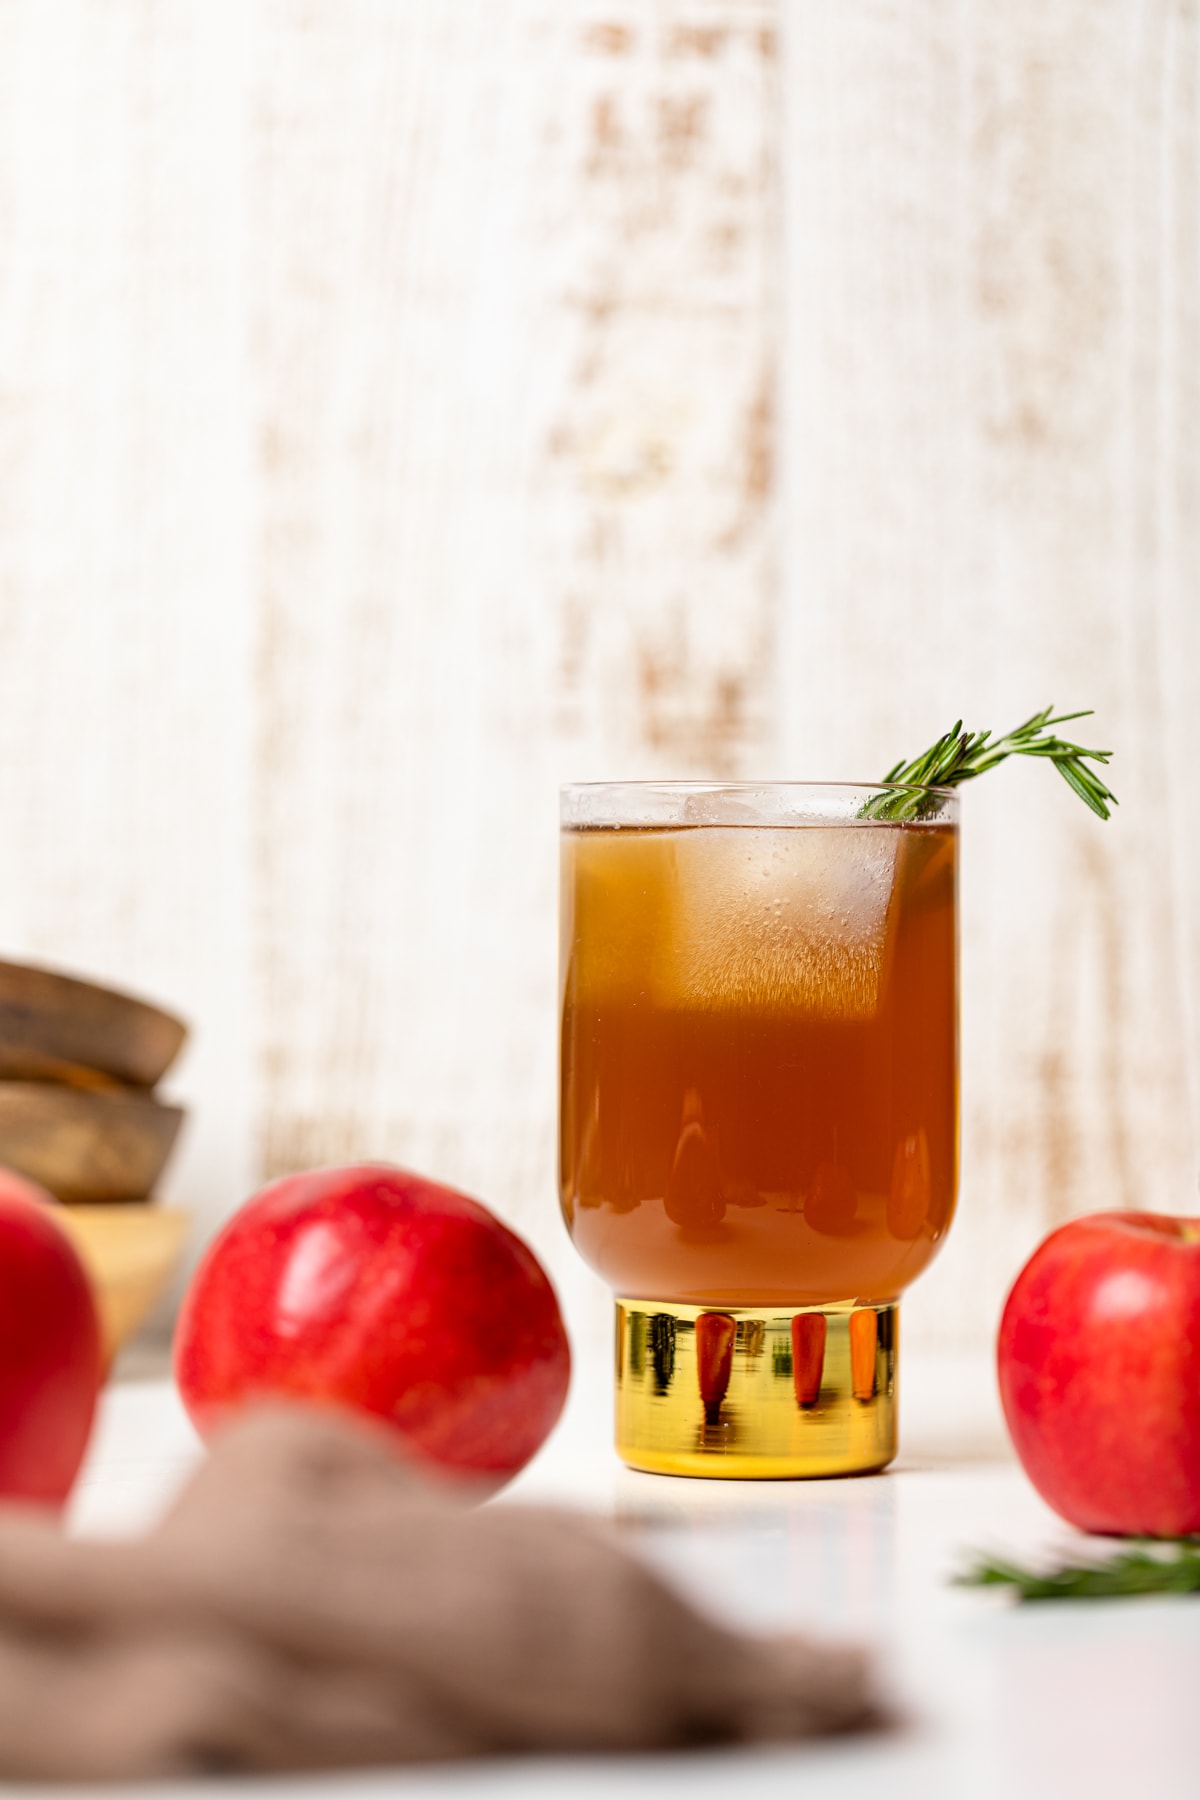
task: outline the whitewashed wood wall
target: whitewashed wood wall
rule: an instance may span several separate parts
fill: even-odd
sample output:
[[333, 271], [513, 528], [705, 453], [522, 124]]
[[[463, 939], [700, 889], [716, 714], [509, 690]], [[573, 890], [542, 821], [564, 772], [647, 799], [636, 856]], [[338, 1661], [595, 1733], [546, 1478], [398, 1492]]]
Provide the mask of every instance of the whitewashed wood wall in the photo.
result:
[[209, 1230], [265, 1175], [320, 1160], [388, 1156], [469, 1187], [524, 1229], [553, 1267], [581, 1333], [605, 1311], [560, 1233], [553, 1194], [556, 785], [561, 779], [640, 774], [871, 777], [953, 721], [1005, 726], [1047, 700], [1094, 705], [1123, 808], [1103, 827], [1042, 767], [1004, 769], [966, 797], [963, 1199], [949, 1250], [908, 1306], [916, 1336], [983, 1341], [1019, 1261], [1050, 1222], [1101, 1205], [1197, 1209], [1200, 1121], [1200, 42], [1196, 0], [861, 0], [307, 0], [0, 0], [0, 948], [94, 970], [178, 1003], [196, 1027], [175, 1087], [194, 1113], [170, 1183]]

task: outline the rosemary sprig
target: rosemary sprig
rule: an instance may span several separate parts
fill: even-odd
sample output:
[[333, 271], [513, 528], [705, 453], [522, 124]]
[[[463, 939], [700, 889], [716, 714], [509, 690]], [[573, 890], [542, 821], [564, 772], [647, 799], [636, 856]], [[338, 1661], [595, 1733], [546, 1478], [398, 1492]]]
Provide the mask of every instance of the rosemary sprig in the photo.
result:
[[1014, 754], [1049, 758], [1069, 785], [1100, 818], [1107, 819], [1117, 799], [1089, 763], [1107, 764], [1112, 752], [1087, 748], [1052, 735], [1052, 728], [1091, 715], [1091, 709], [1057, 716], [1048, 706], [1002, 737], [993, 738], [991, 731], [963, 732], [961, 720], [929, 749], [910, 762], [899, 761], [883, 779], [894, 786], [896, 791], [876, 795], [861, 808], [860, 816], [898, 822], [936, 815], [938, 802], [927, 789], [957, 785], [978, 776]]
[[1200, 1535], [1171, 1540], [1131, 1539], [1127, 1547], [1108, 1560], [1068, 1564], [1050, 1572], [1039, 1573], [1001, 1559], [982, 1559], [954, 1580], [957, 1586], [1006, 1586], [1015, 1589], [1020, 1600], [1108, 1598], [1144, 1594], [1180, 1594], [1200, 1592]]

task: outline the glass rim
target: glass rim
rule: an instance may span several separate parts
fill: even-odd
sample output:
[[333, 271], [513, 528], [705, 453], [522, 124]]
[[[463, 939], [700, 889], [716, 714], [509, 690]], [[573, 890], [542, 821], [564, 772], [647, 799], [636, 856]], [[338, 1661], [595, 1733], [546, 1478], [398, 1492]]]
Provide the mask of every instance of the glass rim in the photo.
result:
[[607, 781], [566, 782], [559, 785], [559, 795], [625, 790], [643, 791], [657, 790], [668, 794], [706, 792], [717, 793], [774, 790], [790, 791], [917, 792], [928, 793], [943, 798], [958, 798], [958, 786], [895, 781], [751, 780], [725, 780], [633, 778]]
[[[676, 781], [636, 780], [632, 781], [568, 783], [560, 787], [559, 820], [563, 831], [630, 827], [670, 830], [702, 825], [757, 827], [763, 829], [833, 825], [898, 828], [906, 825], [958, 827], [960, 798], [956, 787], [900, 782], [867, 783], [799, 781], [771, 782], [694, 780]], [[898, 796], [916, 803], [902, 810], [872, 809], [871, 802]]]

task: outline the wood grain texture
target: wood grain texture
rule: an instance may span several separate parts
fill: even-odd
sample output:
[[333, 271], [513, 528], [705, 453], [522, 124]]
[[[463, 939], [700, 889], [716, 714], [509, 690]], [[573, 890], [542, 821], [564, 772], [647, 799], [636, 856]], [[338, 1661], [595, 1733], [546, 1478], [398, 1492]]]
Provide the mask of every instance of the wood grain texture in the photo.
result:
[[1002, 770], [969, 795], [965, 830], [964, 1203], [947, 1255], [906, 1308], [918, 1335], [985, 1336], [1020, 1255], [1052, 1220], [1094, 1204], [1195, 1205], [1200, 1119], [1200, 820], [1197, 816], [1200, 526], [1200, 202], [1197, 13], [1193, 0], [1011, 0], [816, 7], [807, 0], [309, 0], [2, 0], [0, 16], [0, 822], [0, 946], [124, 982], [188, 1015], [197, 1033], [171, 1089], [194, 1110], [171, 1184], [214, 1225], [260, 1176], [334, 1157], [393, 1156], [480, 1192], [532, 1237], [587, 1318], [602, 1312], [559, 1230], [553, 1203], [555, 788], [560, 779], [658, 774], [873, 776], [957, 717], [1002, 727], [1048, 699], [1095, 704], [1122, 811], [1103, 828], [1042, 768]]
[[131, 995], [29, 964], [0, 961], [0, 1079], [19, 1078], [101, 1087], [112, 1081], [153, 1088], [177, 1056], [187, 1035], [184, 1021]]
[[1102, 827], [1042, 767], [1008, 767], [964, 796], [964, 1129], [961, 1213], [942, 1263], [905, 1308], [919, 1333], [986, 1336], [1021, 1260], [1048, 1227], [1074, 1213], [1112, 1205], [1195, 1211], [1200, 1127], [1200, 789], [1200, 712], [1198, 311], [1197, 18], [1194, 5], [1021, 3], [1005, 7], [867, 7], [850, 16], [790, 8], [785, 60], [788, 289], [784, 412], [791, 425], [786, 493], [785, 752], [789, 764], [819, 773], [878, 771], [954, 722], [1005, 728], [1048, 700], [1097, 708], [1084, 734], [1113, 749], [1118, 816]]
[[243, 183], [248, 125], [247, 15], [242, 7], [175, 2], [0, 4], [0, 841], [4, 844], [0, 942], [8, 952], [65, 966], [161, 1000], [197, 1026], [169, 1089], [193, 1109], [171, 1177], [213, 1218], [253, 1179], [253, 1027], [247, 1004], [250, 971], [251, 559], [252, 468], [246, 427], [250, 390]]
[[182, 1112], [139, 1089], [86, 1090], [56, 1082], [0, 1079], [0, 1165], [13, 1169], [66, 1203], [102, 1203], [145, 1200], [151, 1193], [167, 1161], [182, 1122]]
[[282, 49], [264, 77], [255, 151], [255, 301], [263, 343], [256, 877], [264, 1045], [263, 1158], [267, 1171], [369, 1155], [394, 1157], [486, 1194], [560, 1266], [565, 1259], [554, 1184], [556, 780], [606, 769], [737, 771], [761, 750], [766, 733], [771, 587], [770, 395], [775, 391], [773, 71], [769, 8], [738, 5], [578, 8], [526, 6], [281, 10], [271, 28]]

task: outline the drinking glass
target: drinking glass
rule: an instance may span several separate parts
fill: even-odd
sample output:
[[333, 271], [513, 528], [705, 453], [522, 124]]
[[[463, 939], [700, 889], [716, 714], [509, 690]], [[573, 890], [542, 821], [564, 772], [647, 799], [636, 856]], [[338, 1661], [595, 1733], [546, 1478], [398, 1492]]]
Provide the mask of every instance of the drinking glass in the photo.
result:
[[915, 821], [885, 818], [894, 792], [883, 785], [634, 783], [568, 786], [562, 794], [560, 1194], [575, 1247], [616, 1292], [616, 1436], [619, 1455], [640, 1470], [703, 1476], [819, 1476], [882, 1469], [896, 1453], [897, 1299], [933, 1257], [952, 1220], [957, 1184], [957, 798], [952, 790], [924, 790]]

